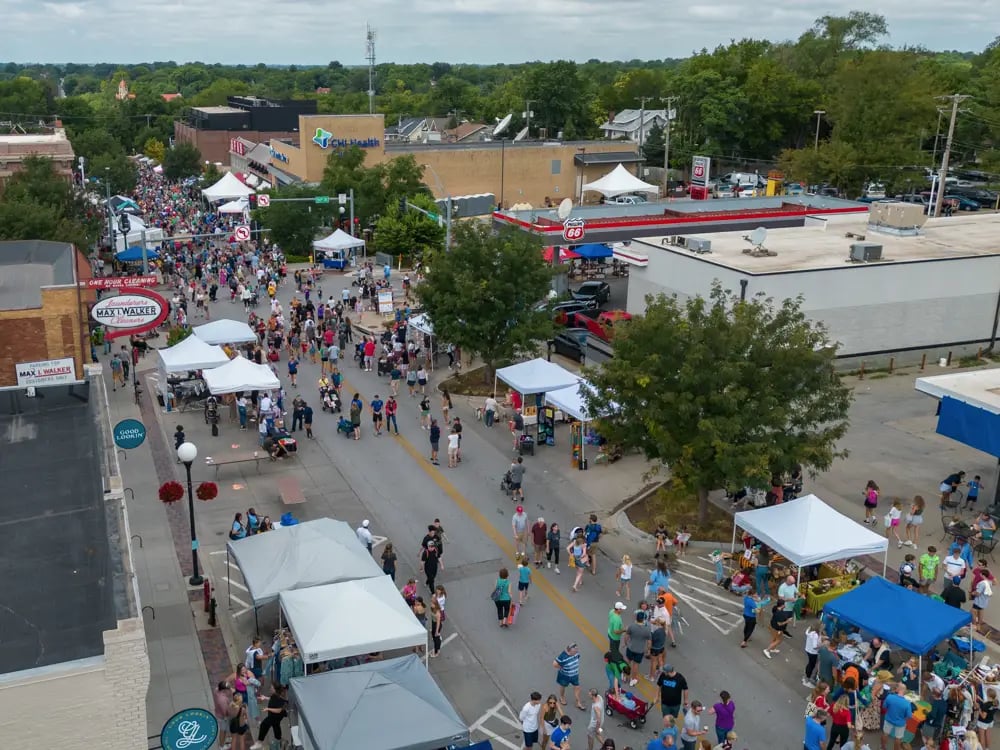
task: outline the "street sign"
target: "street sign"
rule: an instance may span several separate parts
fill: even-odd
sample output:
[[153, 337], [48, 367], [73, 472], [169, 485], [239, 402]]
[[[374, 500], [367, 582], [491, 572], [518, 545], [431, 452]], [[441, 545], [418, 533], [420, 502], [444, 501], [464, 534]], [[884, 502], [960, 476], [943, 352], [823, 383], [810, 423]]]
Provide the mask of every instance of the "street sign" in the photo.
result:
[[257, 201], [258, 207], [263, 208], [269, 207], [270, 203], [270, 196], [266, 194], [258, 194], [257, 197]]
[[88, 279], [80, 282], [80, 286], [89, 289], [119, 289], [133, 287], [147, 287], [156, 286], [158, 278], [154, 275], [147, 275], [145, 276], [115, 277], [100, 277]]
[[118, 422], [113, 429], [113, 438], [115, 443], [119, 448], [126, 449], [133, 449], [139, 447], [146, 439], [147, 431], [143, 423], [134, 419], [126, 419]]
[[52, 360], [21, 363], [16, 363], [16, 371], [17, 385], [22, 387], [33, 386], [44, 386], [75, 382], [77, 380], [75, 370], [75, 363], [72, 357]]
[[139, 288], [130, 288], [112, 297], [107, 297], [97, 302], [91, 309], [91, 318], [105, 326], [105, 340], [145, 332], [155, 328], [166, 319], [169, 313], [169, 305], [163, 297], [152, 290]]
[[247, 225], [240, 225], [235, 228], [234, 232], [234, 236], [237, 241], [249, 241], [251, 234], [250, 227]]
[[338, 196], [338, 203], [341, 205], [345, 205], [347, 202], [348, 198], [347, 194], [343, 193], [339, 193]]
[[574, 244], [579, 242], [585, 237], [585, 221], [581, 218], [568, 218], [563, 224], [563, 228], [562, 235], [564, 240], [568, 243]]
[[209, 750], [216, 740], [218, 733], [218, 722], [213, 713], [201, 708], [190, 708], [178, 712], [167, 721], [161, 731], [160, 739], [163, 750]]
[[705, 156], [694, 156], [692, 167], [692, 184], [700, 187], [707, 188], [708, 186], [710, 170], [710, 158]]
[[315, 204], [330, 204], [330, 196], [315, 196], [314, 199]]

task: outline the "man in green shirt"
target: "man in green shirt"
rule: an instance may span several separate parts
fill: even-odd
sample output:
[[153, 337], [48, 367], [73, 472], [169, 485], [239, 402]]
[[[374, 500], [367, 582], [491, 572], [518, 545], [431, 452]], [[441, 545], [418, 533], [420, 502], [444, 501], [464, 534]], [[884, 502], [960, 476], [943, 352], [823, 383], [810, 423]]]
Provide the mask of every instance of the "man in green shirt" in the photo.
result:
[[927, 552], [919, 557], [919, 562], [921, 585], [926, 589], [936, 582], [938, 569], [940, 564], [940, 559], [934, 546], [929, 546]]
[[620, 654], [620, 645], [621, 637], [625, 630], [622, 619], [621, 612], [625, 611], [627, 607], [623, 602], [616, 602], [613, 608], [609, 611], [608, 622], [608, 628], [609, 650], [616, 654]]

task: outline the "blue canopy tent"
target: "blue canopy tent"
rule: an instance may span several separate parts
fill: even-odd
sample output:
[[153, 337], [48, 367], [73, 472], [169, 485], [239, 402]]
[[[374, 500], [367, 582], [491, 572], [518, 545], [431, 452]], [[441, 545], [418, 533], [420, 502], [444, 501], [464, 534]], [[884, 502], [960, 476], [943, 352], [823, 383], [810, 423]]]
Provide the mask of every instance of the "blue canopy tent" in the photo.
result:
[[595, 243], [578, 246], [573, 248], [573, 252], [577, 253], [580, 257], [588, 259], [598, 259], [610, 257], [614, 254], [611, 247], [605, 244]]
[[[981, 451], [997, 459], [1000, 465], [1000, 370], [990, 369], [918, 378], [915, 382], [916, 390], [939, 399], [937, 433]], [[995, 484], [994, 503], [1000, 502], [1000, 488]]]
[[970, 626], [970, 645], [973, 638], [970, 613], [892, 583], [881, 577], [874, 577], [858, 587], [826, 604], [823, 609], [825, 614], [858, 627], [921, 657], [965, 626]]
[[[116, 254], [116, 259], [122, 262], [128, 262], [141, 261], [143, 258], [142, 246], [132, 246]], [[147, 260], [158, 260], [159, 254], [155, 249], [147, 248], [146, 253]]]

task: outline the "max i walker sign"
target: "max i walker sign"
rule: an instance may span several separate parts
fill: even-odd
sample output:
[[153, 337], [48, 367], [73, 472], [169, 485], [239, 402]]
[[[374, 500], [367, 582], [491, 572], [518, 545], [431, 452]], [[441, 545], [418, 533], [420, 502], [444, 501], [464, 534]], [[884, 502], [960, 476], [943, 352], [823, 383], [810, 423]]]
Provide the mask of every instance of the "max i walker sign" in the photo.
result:
[[106, 328], [105, 339], [111, 339], [146, 332], [156, 327], [166, 319], [169, 313], [169, 304], [160, 294], [147, 289], [130, 289], [115, 296], [101, 299], [91, 308], [91, 317]]

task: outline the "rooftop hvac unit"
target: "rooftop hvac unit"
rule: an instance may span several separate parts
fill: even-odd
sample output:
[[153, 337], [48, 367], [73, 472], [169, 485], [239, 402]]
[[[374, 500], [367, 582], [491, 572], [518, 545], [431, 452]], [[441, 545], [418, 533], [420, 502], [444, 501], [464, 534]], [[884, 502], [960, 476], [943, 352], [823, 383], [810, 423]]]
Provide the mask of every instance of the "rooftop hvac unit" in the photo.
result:
[[883, 247], [881, 244], [866, 242], [855, 242], [850, 245], [850, 260], [853, 262], [868, 262], [881, 260]]
[[686, 238], [686, 246], [688, 250], [700, 254], [711, 253], [711, 240], [705, 238], [691, 237]]

